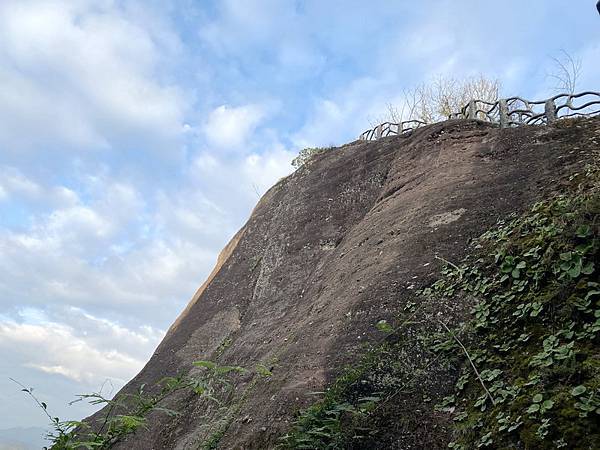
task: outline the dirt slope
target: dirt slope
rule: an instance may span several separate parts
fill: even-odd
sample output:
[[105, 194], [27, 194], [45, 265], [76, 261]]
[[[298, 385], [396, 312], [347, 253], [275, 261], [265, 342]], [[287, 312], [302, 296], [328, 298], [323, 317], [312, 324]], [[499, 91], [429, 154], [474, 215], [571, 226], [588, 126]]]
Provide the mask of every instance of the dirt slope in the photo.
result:
[[[139, 432], [118, 447], [125, 449], [199, 448], [212, 436], [220, 448], [272, 448], [295, 411], [309, 401], [308, 392], [322, 390], [330, 377], [359, 353], [362, 345], [375, 333], [374, 324], [403, 308], [411, 291], [430, 283], [439, 265], [436, 255], [452, 261], [460, 259], [469, 240], [509, 213], [520, 211], [547, 193], [566, 176], [583, 164], [583, 153], [600, 139], [600, 120], [594, 119], [567, 124], [502, 130], [474, 121], [449, 121], [419, 129], [410, 136], [391, 137], [377, 142], [355, 142], [322, 154], [271, 189], [258, 204], [248, 222], [222, 253], [216, 268], [171, 329], [144, 369], [124, 388], [129, 391], [142, 383], [152, 384], [164, 376], [191, 369], [192, 360], [205, 359], [251, 368], [259, 361], [273, 368], [270, 380], [244, 375], [237, 382], [233, 408], [220, 411], [193, 396], [179, 396], [170, 406], [184, 413], [176, 417], [153, 415], [148, 430]], [[434, 414], [420, 411], [431, 422], [435, 422]]]

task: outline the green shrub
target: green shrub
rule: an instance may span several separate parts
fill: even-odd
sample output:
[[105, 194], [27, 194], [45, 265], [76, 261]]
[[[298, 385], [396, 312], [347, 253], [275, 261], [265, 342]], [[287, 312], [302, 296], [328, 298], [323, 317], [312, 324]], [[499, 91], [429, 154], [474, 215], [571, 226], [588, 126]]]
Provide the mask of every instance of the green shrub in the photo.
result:
[[293, 159], [291, 164], [296, 170], [311, 160], [315, 156], [324, 152], [330, 148], [314, 147], [308, 147], [310, 148], [305, 148], [300, 151], [297, 157]]
[[112, 399], [107, 399], [100, 393], [85, 394], [79, 395], [77, 401], [87, 401], [93, 405], [103, 405], [104, 409], [99, 419], [94, 423], [79, 421], [62, 421], [57, 417], [53, 417], [49, 412], [46, 404], [42, 402], [33, 394], [33, 390], [14, 380], [36, 403], [50, 420], [52, 431], [47, 434], [51, 450], [109, 449], [126, 437], [145, 427], [148, 415], [154, 411], [171, 416], [179, 415], [179, 412], [165, 407], [164, 403], [177, 392], [182, 391], [192, 392], [201, 398], [222, 405], [222, 400], [233, 387], [229, 379], [233, 374], [246, 372], [243, 368], [236, 366], [220, 366], [210, 361], [197, 361], [192, 364], [200, 370], [193, 375], [166, 377], [161, 380], [151, 390], [143, 383], [134, 394], [121, 394]]

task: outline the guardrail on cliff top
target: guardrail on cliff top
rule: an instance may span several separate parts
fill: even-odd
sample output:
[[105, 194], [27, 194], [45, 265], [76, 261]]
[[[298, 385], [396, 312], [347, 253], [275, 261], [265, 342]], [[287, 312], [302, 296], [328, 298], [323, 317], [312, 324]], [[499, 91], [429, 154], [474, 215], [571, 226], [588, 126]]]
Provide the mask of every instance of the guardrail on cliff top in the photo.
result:
[[[490, 102], [479, 100], [472, 100], [459, 111], [450, 115], [448, 119], [474, 119], [496, 124], [503, 128], [525, 125], [544, 125], [563, 118], [572, 117], [587, 117], [600, 114], [600, 92], [586, 91], [576, 94], [560, 94], [546, 100], [538, 101], [529, 101], [520, 97], [513, 97]], [[418, 120], [411, 120], [398, 123], [385, 122], [364, 132], [359, 136], [359, 140], [377, 140], [383, 137], [405, 134], [428, 123]]]

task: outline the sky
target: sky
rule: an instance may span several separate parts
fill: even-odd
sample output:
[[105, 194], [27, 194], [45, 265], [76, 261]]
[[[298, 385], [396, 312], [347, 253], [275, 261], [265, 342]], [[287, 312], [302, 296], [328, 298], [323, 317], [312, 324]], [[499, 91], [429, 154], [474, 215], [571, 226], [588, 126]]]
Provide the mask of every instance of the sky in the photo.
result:
[[553, 58], [565, 51], [581, 62], [580, 90], [600, 90], [600, 19], [593, 0], [505, 0], [499, 3], [476, 0], [370, 0], [0, 0], [0, 405], [0, 429], [16, 428], [23, 441], [33, 440], [32, 431], [19, 428], [46, 426], [46, 418], [8, 377], [27, 385], [62, 419], [81, 419], [93, 410], [84, 404], [67, 405], [78, 394], [101, 390], [109, 396], [140, 370], [173, 322], [210, 271], [220, 250], [245, 221], [262, 193], [293, 170], [289, 162], [303, 147], [336, 145], [352, 141], [386, 111], [386, 105], [400, 102], [404, 91], [440, 76], [463, 78], [480, 75], [501, 81], [503, 94], [542, 99], [555, 93]]

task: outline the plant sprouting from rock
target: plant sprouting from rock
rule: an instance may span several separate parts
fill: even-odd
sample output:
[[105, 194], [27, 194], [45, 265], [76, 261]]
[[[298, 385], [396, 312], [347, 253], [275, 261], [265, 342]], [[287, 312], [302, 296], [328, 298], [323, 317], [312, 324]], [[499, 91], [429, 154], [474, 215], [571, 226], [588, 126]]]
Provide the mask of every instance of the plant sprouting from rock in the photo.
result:
[[150, 387], [145, 384], [140, 385], [133, 393], [118, 394], [115, 398], [109, 399], [99, 392], [78, 395], [76, 401], [86, 401], [92, 405], [105, 407], [102, 414], [93, 421], [63, 421], [49, 413], [47, 404], [39, 400], [34, 394], [32, 389], [15, 380], [23, 392], [27, 393], [48, 418], [52, 429], [47, 436], [50, 444], [48, 448], [55, 450], [98, 449], [108, 449], [145, 426], [150, 414], [157, 413], [173, 416], [181, 414], [167, 406], [168, 400], [179, 391], [191, 392], [203, 399], [221, 405], [226, 395], [232, 388], [231, 377], [235, 374], [245, 373], [245, 369], [238, 366], [222, 366], [210, 361], [197, 361], [193, 363], [194, 368], [189, 374], [163, 378], [155, 385]]

